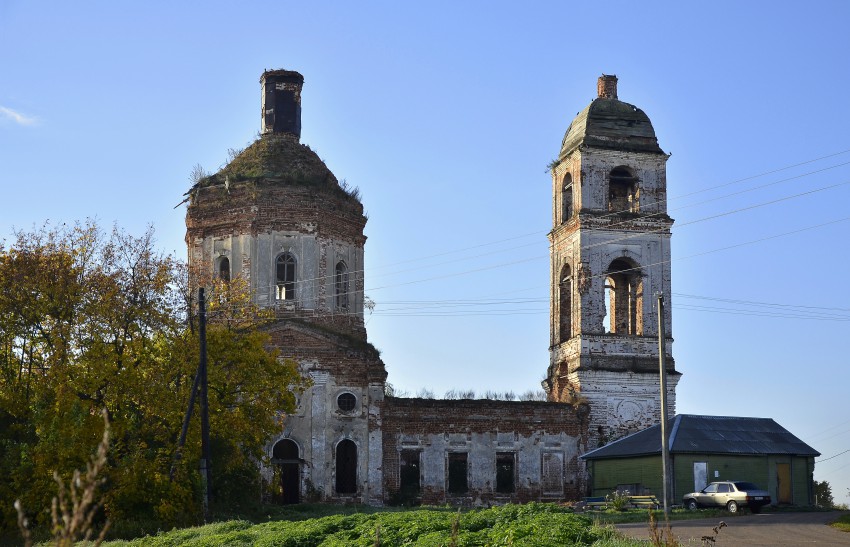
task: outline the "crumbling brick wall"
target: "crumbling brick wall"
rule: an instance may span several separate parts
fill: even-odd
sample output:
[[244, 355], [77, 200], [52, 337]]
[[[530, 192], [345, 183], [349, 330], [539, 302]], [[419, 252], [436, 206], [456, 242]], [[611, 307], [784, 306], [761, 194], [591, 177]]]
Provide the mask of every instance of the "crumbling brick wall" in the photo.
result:
[[[386, 398], [382, 404], [383, 468], [385, 498], [390, 501], [400, 489], [400, 460], [402, 451], [418, 451], [420, 455], [420, 502], [429, 504], [477, 505], [495, 503], [578, 499], [584, 494], [585, 482], [584, 466], [578, 458], [586, 449], [587, 407], [541, 402], [514, 402], [487, 400], [436, 400], [413, 398]], [[448, 459], [450, 453], [466, 453], [468, 469], [468, 492], [455, 494], [449, 492]], [[515, 471], [513, 492], [498, 492], [496, 486], [496, 454], [514, 454]]]

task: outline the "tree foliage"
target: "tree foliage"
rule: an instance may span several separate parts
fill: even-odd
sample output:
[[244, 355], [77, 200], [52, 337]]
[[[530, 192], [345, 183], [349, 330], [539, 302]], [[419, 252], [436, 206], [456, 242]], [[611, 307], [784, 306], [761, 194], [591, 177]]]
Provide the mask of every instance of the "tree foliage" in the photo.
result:
[[105, 511], [114, 522], [127, 518], [156, 520], [166, 525], [196, 521], [199, 509], [198, 472], [200, 437], [196, 414], [180, 460], [174, 456], [198, 361], [198, 334], [191, 326], [189, 287], [209, 283], [212, 299], [207, 330], [209, 362], [208, 369], [214, 494], [220, 499], [249, 501], [259, 499], [257, 465], [269, 436], [280, 428], [279, 417], [294, 409], [294, 392], [304, 387], [294, 362], [281, 360], [268, 347], [269, 339], [262, 329], [263, 313], [252, 305], [245, 282], [237, 279], [227, 285], [198, 277], [190, 283], [186, 267], [173, 258], [155, 251], [152, 229], [136, 238], [116, 228], [106, 234], [92, 221], [70, 227], [46, 227], [16, 234], [13, 244], [0, 247], [0, 472], [1, 528], [12, 529], [17, 521], [10, 501], [20, 497], [25, 508], [46, 508], [33, 516], [36, 522], [48, 522], [50, 501], [55, 492], [54, 471], [66, 478], [87, 461], [90, 448], [97, 445], [102, 427], [101, 410], [106, 408], [112, 428], [112, 442], [103, 494]]
[[835, 506], [833, 495], [830, 484], [826, 481], [814, 481], [814, 492], [817, 505], [822, 507], [831, 508]]

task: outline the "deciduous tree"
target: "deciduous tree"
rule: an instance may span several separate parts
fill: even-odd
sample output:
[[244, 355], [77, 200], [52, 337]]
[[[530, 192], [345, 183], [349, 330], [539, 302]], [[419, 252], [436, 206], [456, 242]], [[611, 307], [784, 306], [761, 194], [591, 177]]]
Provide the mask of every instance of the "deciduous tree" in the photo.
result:
[[[97, 444], [101, 428], [100, 409], [106, 409], [112, 424], [112, 442], [103, 505], [114, 522], [128, 517], [154, 519], [166, 525], [192, 521], [198, 514], [197, 464], [200, 450], [198, 427], [192, 427], [174, 478], [168, 478], [198, 360], [197, 330], [190, 329], [191, 302], [187, 300], [187, 287], [208, 283], [212, 297], [208, 334], [210, 415], [213, 438], [213, 483], [220, 500], [237, 493], [257, 499], [258, 479], [257, 462], [263, 458], [266, 440], [280, 426], [278, 417], [294, 409], [294, 393], [304, 386], [293, 362], [279, 359], [268, 347], [263, 312], [252, 305], [244, 281], [236, 279], [227, 284], [200, 277], [189, 283], [186, 266], [155, 249], [152, 229], [136, 238], [116, 228], [106, 234], [92, 221], [72, 226], [50, 227], [16, 233], [14, 243], [0, 249], [0, 474], [0, 500], [21, 499], [25, 508], [48, 507], [54, 491], [53, 470], [65, 475], [85, 464], [90, 448]], [[2, 506], [5, 528], [15, 527], [14, 509]], [[37, 514], [35, 520], [45, 522], [48, 514]]]

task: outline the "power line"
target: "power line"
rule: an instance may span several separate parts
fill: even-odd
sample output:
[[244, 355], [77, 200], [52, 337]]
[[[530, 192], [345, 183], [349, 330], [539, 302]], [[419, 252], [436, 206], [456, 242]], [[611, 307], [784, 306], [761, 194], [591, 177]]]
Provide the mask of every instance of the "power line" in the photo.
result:
[[[526, 244], [507, 248], [503, 247], [504, 243], [523, 239], [527, 237], [545, 234], [546, 232], [535, 231], [515, 236], [478, 244], [472, 246], [414, 258], [394, 263], [370, 267], [370, 272], [377, 270], [451, 255], [475, 249], [501, 245], [499, 250], [472, 256], [467, 256], [452, 260], [434, 264], [430, 264], [426, 267], [437, 267], [446, 264], [479, 258], [490, 255], [535, 245], [536, 243]], [[708, 187], [685, 194], [664, 200], [657, 200], [650, 203], [655, 205], [729, 186], [816, 162], [848, 153], [850, 149], [845, 150], [742, 178], [723, 184]], [[850, 164], [847, 162], [787, 178], [760, 186], [731, 193], [704, 201], [676, 208], [672, 211], [693, 207], [748, 192], [772, 186], [784, 182], [801, 178]], [[725, 213], [731, 214], [832, 188], [832, 186], [798, 194], [792, 196]], [[605, 213], [595, 218], [602, 219], [617, 216], [621, 213], [632, 212], [628, 210]], [[384, 277], [422, 268], [412, 268], [384, 274], [370, 275], [370, 277]], [[302, 280], [298, 282], [322, 281], [333, 277], [333, 273], [309, 279]], [[679, 222], [678, 227], [718, 217], [712, 216], [683, 224]], [[629, 221], [624, 221], [606, 227], [610, 229], [623, 225]], [[348, 272], [354, 275], [365, 272], [365, 269], [351, 270]], [[645, 217], [661, 216], [660, 213], [650, 214]], [[848, 183], [841, 183], [836, 186]]]
[[831, 457], [819, 460], [816, 460], [815, 463], [822, 463], [831, 460], [849, 452], [850, 452], [850, 449], [848, 449], [844, 451], [832, 456]]

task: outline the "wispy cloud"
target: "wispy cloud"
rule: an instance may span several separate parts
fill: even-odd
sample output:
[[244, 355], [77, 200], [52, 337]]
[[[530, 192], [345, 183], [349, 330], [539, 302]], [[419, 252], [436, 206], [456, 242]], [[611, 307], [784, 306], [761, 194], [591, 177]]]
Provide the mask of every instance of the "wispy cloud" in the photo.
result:
[[23, 114], [12, 109], [0, 105], [0, 118], [6, 118], [20, 125], [29, 126], [34, 125], [38, 122], [37, 118]]

